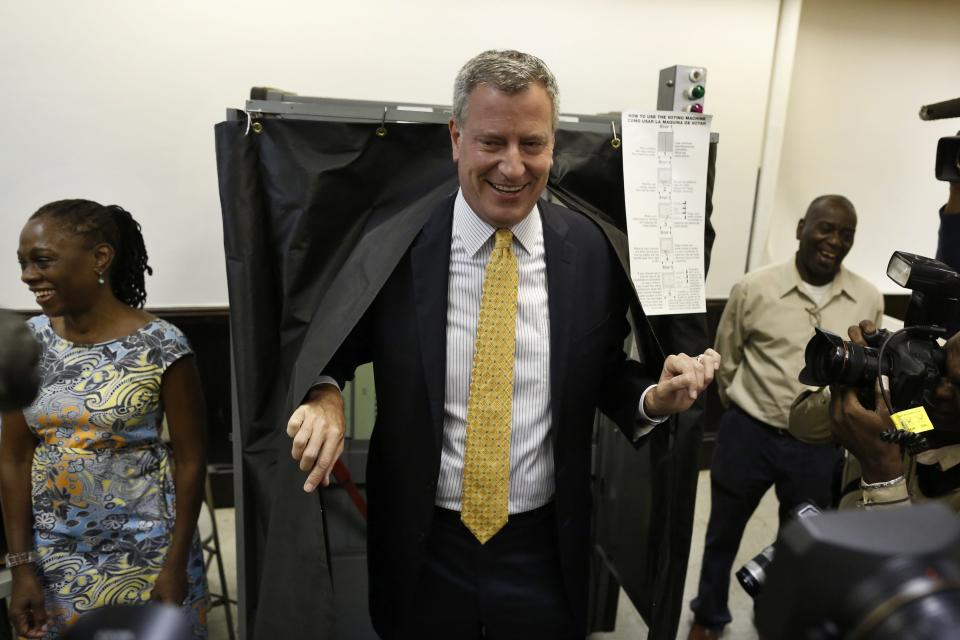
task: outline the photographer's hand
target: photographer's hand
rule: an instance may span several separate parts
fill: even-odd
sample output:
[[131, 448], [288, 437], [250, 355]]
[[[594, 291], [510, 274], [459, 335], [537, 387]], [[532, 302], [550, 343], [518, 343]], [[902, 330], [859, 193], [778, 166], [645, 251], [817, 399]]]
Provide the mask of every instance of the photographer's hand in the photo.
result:
[[859, 325], [855, 325], [848, 328], [848, 335], [851, 341], [862, 346], [869, 346], [864, 336], [871, 336], [877, 332], [877, 328], [874, 322], [870, 320], [862, 320]]
[[876, 391], [876, 411], [870, 411], [863, 407], [857, 397], [857, 390], [853, 388], [835, 386], [831, 388], [831, 430], [836, 440], [860, 461], [863, 482], [872, 483], [888, 481], [903, 475], [904, 469], [899, 445], [881, 440], [881, 434], [894, 426], [880, 395], [878, 384]]
[[[875, 411], [864, 408], [857, 397], [857, 389], [835, 386], [831, 387], [831, 429], [835, 438], [857, 458], [861, 466], [863, 480], [868, 483], [888, 481], [903, 475], [904, 469], [899, 445], [883, 441], [880, 435], [893, 426], [878, 384], [875, 388]], [[867, 345], [864, 335], [872, 335], [877, 329], [872, 321], [864, 320], [857, 326], [852, 326], [847, 330], [851, 341], [861, 345]]]

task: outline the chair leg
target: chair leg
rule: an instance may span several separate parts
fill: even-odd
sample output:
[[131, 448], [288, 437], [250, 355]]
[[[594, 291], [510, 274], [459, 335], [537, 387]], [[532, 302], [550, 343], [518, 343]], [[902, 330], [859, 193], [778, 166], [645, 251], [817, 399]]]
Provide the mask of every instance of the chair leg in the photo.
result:
[[223, 605], [227, 625], [229, 640], [236, 640], [231, 605], [235, 602], [230, 599], [221, 552], [212, 491], [209, 475], [209, 471], [206, 478], [205, 495], [205, 500], [209, 509], [212, 529], [213, 550], [211, 552], [215, 559], [222, 593], [218, 602]]

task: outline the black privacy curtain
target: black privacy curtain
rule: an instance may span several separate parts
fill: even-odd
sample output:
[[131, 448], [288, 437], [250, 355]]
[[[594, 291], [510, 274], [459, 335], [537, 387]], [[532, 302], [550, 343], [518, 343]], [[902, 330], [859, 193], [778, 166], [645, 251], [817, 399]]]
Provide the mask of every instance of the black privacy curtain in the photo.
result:
[[[456, 191], [457, 181], [445, 124], [389, 124], [387, 136], [376, 136], [377, 125], [264, 118], [260, 132], [248, 131], [245, 122], [222, 122], [215, 129], [230, 307], [236, 393], [242, 452], [242, 515], [237, 531], [244, 539], [241, 573], [248, 633], [256, 639], [334, 638], [336, 625], [332, 591], [337, 575], [331, 575], [322, 496], [302, 492], [304, 476], [291, 458], [285, 426], [291, 411], [365, 309], [422, 224], [432, 201]], [[675, 638], [691, 534], [697, 472], [696, 456], [702, 432], [698, 408], [656, 432], [638, 452], [601, 420], [598, 436], [596, 543], [592, 624], [596, 629], [611, 629], [617, 582], [622, 584], [651, 629], [651, 638]], [[550, 197], [597, 220], [627, 265], [621, 154], [603, 134], [559, 130], [549, 187]], [[651, 318], [655, 334], [666, 352], [700, 353], [706, 345], [704, 318], [700, 315]], [[637, 322], [640, 357], [654, 359], [662, 357], [644, 322]]]

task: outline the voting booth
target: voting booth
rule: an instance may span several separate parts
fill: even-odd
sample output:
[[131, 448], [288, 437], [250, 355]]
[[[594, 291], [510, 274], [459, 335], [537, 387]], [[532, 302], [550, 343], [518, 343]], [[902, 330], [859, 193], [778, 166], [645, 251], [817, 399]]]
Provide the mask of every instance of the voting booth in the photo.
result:
[[[366, 613], [366, 574], [362, 501], [366, 446], [375, 400], [365, 373], [346, 391], [351, 432], [334, 487], [309, 495], [302, 491], [303, 475], [291, 459], [284, 425], [304, 390], [303, 360], [325, 363], [362, 313], [371, 291], [418, 232], [417, 215], [426, 203], [457, 191], [457, 177], [448, 134], [449, 107], [306, 98], [277, 91], [254, 89], [245, 109], [229, 110], [227, 120], [216, 126], [216, 145], [230, 301], [234, 372], [238, 568], [241, 614], [254, 637], [374, 637]], [[652, 638], [675, 638], [691, 537], [702, 423], [702, 404], [658, 428], [636, 452], [602, 415], [595, 428], [594, 517], [591, 628], [612, 630], [620, 584], [650, 627]], [[628, 274], [631, 270], [624, 191], [623, 126], [620, 116], [562, 116], [546, 197], [590, 217], [604, 230]], [[704, 313], [661, 315], [646, 318], [633, 308], [635, 357], [659, 364], [663, 352], [700, 353], [708, 346]], [[716, 137], [704, 151], [703, 201], [690, 206], [702, 212], [703, 244], [697, 267], [706, 273], [713, 234], [709, 221]], [[304, 343], [309, 333], [327, 337]]]

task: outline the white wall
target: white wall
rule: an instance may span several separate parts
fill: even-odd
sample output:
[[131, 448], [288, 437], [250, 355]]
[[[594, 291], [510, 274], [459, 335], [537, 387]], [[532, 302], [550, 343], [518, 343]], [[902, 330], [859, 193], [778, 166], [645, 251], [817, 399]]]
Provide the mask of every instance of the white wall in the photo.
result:
[[937, 209], [947, 200], [947, 186], [933, 178], [934, 157], [938, 137], [956, 134], [960, 120], [921, 122], [917, 115], [920, 105], [960, 96], [960, 3], [955, 0], [804, 0], [777, 188], [763, 263], [787, 259], [796, 249], [795, 226], [813, 197], [825, 193], [840, 193], [849, 196], [859, 213], [856, 243], [845, 264], [874, 282], [884, 293], [905, 292], [884, 275], [890, 253], [898, 249], [933, 256], [936, 247]]
[[594, 113], [633, 108], [654, 109], [658, 69], [678, 63], [704, 65], [709, 71], [707, 106], [721, 135], [714, 218], [719, 235], [707, 294], [723, 295], [742, 272], [779, 4], [776, 0], [691, 0], [682, 4], [659, 0], [492, 0], [481, 4], [442, 1], [261, 2], [70, 0], [0, 3], [0, 86], [3, 91], [3, 130], [0, 145], [0, 306], [29, 309], [35, 306], [19, 280], [14, 257], [19, 230], [28, 215], [45, 202], [66, 197], [85, 197], [126, 207], [142, 222], [155, 275], [148, 280], [149, 306], [211, 306], [227, 304], [212, 128], [228, 107], [242, 107], [251, 85], [275, 86], [304, 95], [449, 104], [453, 76], [464, 61], [486, 47], [522, 48], [541, 56], [559, 77], [564, 112]]

